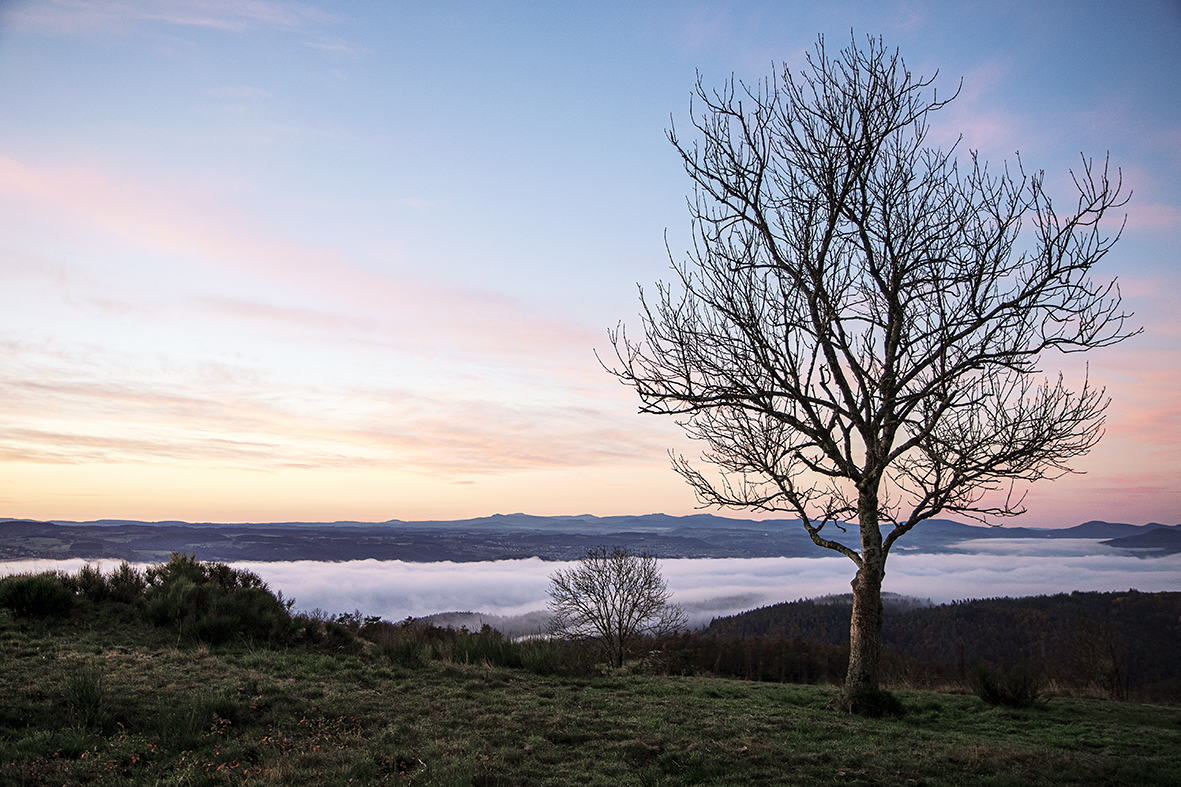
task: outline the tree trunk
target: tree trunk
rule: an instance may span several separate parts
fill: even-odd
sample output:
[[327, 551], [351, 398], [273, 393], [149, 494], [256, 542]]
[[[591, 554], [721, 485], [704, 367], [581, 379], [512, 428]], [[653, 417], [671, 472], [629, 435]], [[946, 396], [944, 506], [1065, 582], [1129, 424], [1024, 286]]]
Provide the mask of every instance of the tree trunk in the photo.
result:
[[850, 628], [850, 660], [841, 702], [847, 711], [858, 712], [853, 696], [865, 690], [877, 691], [879, 687], [879, 670], [882, 647], [882, 633], [884, 610], [881, 598], [881, 588], [884, 577], [885, 556], [878, 521], [878, 503], [875, 484], [862, 490], [859, 495], [859, 517], [862, 565], [852, 583], [853, 599]]
[[860, 689], [878, 690], [879, 686], [879, 666], [882, 647], [881, 637], [884, 615], [884, 611], [881, 599], [881, 586], [884, 575], [883, 566], [880, 561], [871, 566], [866, 560], [864, 567], [858, 571], [852, 584], [853, 594], [850, 634], [850, 657], [844, 692], [846, 698]]

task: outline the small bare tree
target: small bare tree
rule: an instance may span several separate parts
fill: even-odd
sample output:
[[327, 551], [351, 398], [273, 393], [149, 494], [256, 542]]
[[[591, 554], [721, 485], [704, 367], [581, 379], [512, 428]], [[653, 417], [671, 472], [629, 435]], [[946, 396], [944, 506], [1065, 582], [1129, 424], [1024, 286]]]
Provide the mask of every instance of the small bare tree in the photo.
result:
[[552, 613], [550, 632], [556, 636], [575, 639], [593, 638], [598, 640], [609, 663], [616, 667], [622, 667], [628, 649], [639, 638], [672, 633], [684, 627], [686, 619], [681, 608], [669, 603], [670, 593], [660, 573], [656, 557], [647, 553], [636, 554], [623, 547], [590, 549], [577, 566], [551, 575], [549, 608]]
[[709, 479], [679, 455], [673, 463], [704, 504], [794, 513], [816, 545], [846, 555], [856, 567], [845, 705], [862, 689], [877, 690], [883, 614], [881, 588], [889, 549], [908, 531], [942, 511], [982, 518], [1022, 514], [1023, 507], [1011, 484], [1061, 475], [1099, 440], [1107, 398], [1084, 380], [1079, 390], [1040, 376], [1043, 351], [1078, 352], [1115, 343], [1129, 336], [1115, 283], [1095, 283], [1088, 275], [1119, 237], [1100, 232], [1100, 219], [1126, 202], [1116, 182], [1086, 160], [1074, 177], [1078, 200], [1061, 214], [1044, 191], [1042, 173], [990, 169], [972, 152], [963, 170], [949, 152], [927, 146], [928, 116], [954, 99], [938, 97], [931, 78], [916, 77], [877, 39], [852, 44], [830, 60], [821, 38], [803, 73], [783, 72], [753, 87], [730, 81], [716, 92], [697, 84], [693, 122], [700, 141], [687, 144], [668, 132], [696, 189], [691, 205], [695, 242], [686, 262], [674, 265], [678, 286], [659, 284], [655, 299], [644, 299], [643, 342], [612, 332], [618, 365], [611, 371], [639, 394], [642, 412], [676, 416], [688, 435], [707, 444], [703, 458], [721, 471]]

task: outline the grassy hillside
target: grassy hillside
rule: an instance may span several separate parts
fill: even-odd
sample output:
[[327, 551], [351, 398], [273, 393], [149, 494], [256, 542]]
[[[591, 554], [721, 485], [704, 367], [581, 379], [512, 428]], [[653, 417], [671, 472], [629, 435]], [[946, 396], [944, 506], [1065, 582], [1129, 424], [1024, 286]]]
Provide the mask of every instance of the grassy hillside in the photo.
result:
[[[95, 600], [79, 590], [70, 607], [42, 617], [17, 617], [10, 608], [0, 612], [0, 785], [147, 784], [207, 785], [222, 784], [616, 785], [751, 784], [1174, 784], [1181, 769], [1181, 707], [1066, 698], [1019, 710], [987, 705], [974, 695], [898, 692], [908, 713], [899, 718], [865, 719], [827, 710], [836, 687], [738, 681], [704, 676], [653, 675], [650, 668], [610, 673], [544, 649], [514, 645], [491, 633], [460, 634], [344, 618], [335, 622], [301, 619], [279, 632], [272, 620], [240, 615], [242, 629], [227, 638], [223, 626], [190, 629], [216, 633], [223, 643], [214, 646], [184, 631], [200, 618], [163, 615], [180, 591], [150, 591], [146, 601]], [[249, 578], [208, 572], [206, 584], [227, 583], [243, 593], [252, 590]], [[230, 616], [215, 594], [208, 597], [208, 614]], [[180, 577], [174, 584], [190, 595], [203, 584]], [[270, 644], [249, 636], [252, 627], [269, 632]]]

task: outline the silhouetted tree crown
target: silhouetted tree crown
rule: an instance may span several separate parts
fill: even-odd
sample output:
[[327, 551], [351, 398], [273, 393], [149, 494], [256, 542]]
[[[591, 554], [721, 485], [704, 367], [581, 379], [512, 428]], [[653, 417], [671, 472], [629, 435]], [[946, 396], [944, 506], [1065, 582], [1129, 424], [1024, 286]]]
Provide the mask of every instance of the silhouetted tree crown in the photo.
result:
[[[610, 335], [618, 358], [612, 372], [639, 394], [642, 412], [675, 416], [690, 437], [705, 442], [704, 460], [720, 471], [708, 477], [682, 455], [673, 462], [703, 504], [795, 513], [817, 545], [844, 554], [856, 564], [849, 688], [875, 687], [881, 623], [880, 589], [886, 557], [898, 538], [924, 520], [946, 511], [979, 518], [1018, 515], [1024, 509], [1011, 484], [1061, 475], [1099, 440], [1107, 401], [1103, 390], [1044, 377], [1039, 365], [1046, 350], [1074, 352], [1115, 344], [1130, 335], [1115, 283], [1095, 282], [1089, 274], [1120, 236], [1101, 229], [1101, 218], [1124, 204], [1119, 176], [1085, 158], [1074, 177], [1078, 197], [1065, 212], [1057, 209], [1043, 188], [1043, 175], [1017, 164], [992, 170], [971, 150], [962, 168], [953, 154], [928, 145], [929, 117], [957, 96], [939, 97], [932, 78], [912, 75], [898, 54], [873, 37], [829, 57], [822, 37], [801, 73], [787, 69], [751, 87], [732, 79], [715, 91], [698, 82], [692, 113], [693, 141], [668, 132], [695, 187], [690, 206], [695, 243], [684, 261], [672, 263], [677, 277], [643, 300], [643, 339], [633, 341], [622, 328]], [[856, 537], [846, 537], [845, 521], [857, 522]]]
[[672, 633], [684, 627], [686, 618], [680, 607], [669, 603], [671, 594], [660, 572], [655, 555], [634, 553], [624, 547], [593, 547], [575, 567], [555, 572], [550, 578], [551, 634], [564, 638], [598, 640], [608, 661], [614, 666], [622, 667], [628, 648], [639, 638], [659, 636]]

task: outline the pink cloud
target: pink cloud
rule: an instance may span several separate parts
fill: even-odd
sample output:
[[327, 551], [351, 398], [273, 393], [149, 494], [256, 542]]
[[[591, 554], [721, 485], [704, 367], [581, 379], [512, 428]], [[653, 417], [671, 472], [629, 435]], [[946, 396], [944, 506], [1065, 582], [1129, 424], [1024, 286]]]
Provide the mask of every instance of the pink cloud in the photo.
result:
[[366, 385], [352, 380], [284, 382], [245, 366], [205, 363], [179, 370], [137, 369], [102, 351], [86, 358], [53, 359], [10, 343], [6, 361], [0, 365], [0, 395], [6, 403], [6, 420], [0, 427], [0, 460], [43, 464], [170, 463], [245, 469], [382, 467], [429, 475], [489, 475], [525, 469], [586, 467], [662, 461], [665, 443], [658, 423], [622, 417], [616, 400], [503, 401], [487, 397], [478, 385], [469, 390], [452, 384], [439, 391], [417, 392], [379, 383]]
[[[15, 422], [33, 421], [33, 426], [0, 426], [0, 460], [49, 464], [184, 464], [266, 471], [288, 468], [335, 468], [382, 467], [426, 475], [494, 475], [517, 470], [648, 463], [662, 455], [663, 446], [653, 435], [608, 415], [570, 407], [521, 407], [475, 400], [435, 400], [394, 391], [388, 412], [377, 411], [368, 419], [334, 417], [330, 412], [309, 415], [257, 398], [222, 398], [191, 402], [187, 408], [169, 394], [92, 392], [87, 401], [60, 401], [48, 396], [37, 401], [36, 417], [14, 417]], [[55, 386], [41, 385], [42, 395]]]
[[262, 302], [255, 298], [198, 299], [204, 307], [251, 320], [307, 330], [350, 330], [356, 333], [383, 334], [386, 341], [449, 347], [453, 351], [532, 365], [577, 364], [593, 366], [590, 349], [602, 337], [507, 296], [419, 278], [397, 277], [355, 266], [338, 250], [297, 244], [245, 225], [246, 221], [218, 204], [218, 188], [185, 186], [177, 190], [109, 176], [94, 169], [63, 165], [35, 166], [0, 156], [0, 198], [15, 210], [53, 228], [58, 235], [62, 226], [77, 227], [92, 238], [95, 231], [167, 259], [183, 259], [198, 267], [229, 277], [258, 276], [272, 283], [274, 293], [296, 290], [322, 304], [315, 309]]
[[[0, 430], [0, 460], [41, 465], [166, 465], [270, 471], [285, 468], [382, 468], [457, 480], [529, 469], [664, 464], [664, 424], [631, 419], [632, 401], [598, 369], [590, 350], [603, 337], [505, 296], [359, 268], [338, 250], [305, 246], [266, 234], [218, 204], [216, 187], [176, 188], [109, 176], [96, 169], [65, 165], [39, 166], [0, 156], [0, 198], [19, 245], [36, 249], [45, 237], [68, 238], [72, 252], [22, 253], [8, 271], [63, 290], [71, 316], [84, 305], [121, 319], [144, 324], [151, 333], [190, 332], [196, 324], [232, 334], [235, 322], [263, 329], [259, 354], [269, 345], [285, 353], [317, 341], [330, 345], [327, 356], [310, 356], [307, 379], [286, 380], [246, 356], [220, 365], [178, 356], [146, 357], [134, 346], [84, 345], [44, 323], [45, 338], [31, 342], [3, 336], [8, 352], [0, 366], [0, 389], [9, 419]], [[396, 387], [396, 377], [325, 379], [315, 365], [343, 347], [374, 349], [397, 365], [407, 358], [444, 355], [435, 392]], [[128, 247], [161, 262], [163, 279], [182, 290], [150, 292], [146, 300], [123, 291], [121, 272], [87, 268], [90, 251], [122, 254]], [[217, 296], [183, 289], [167, 266], [192, 266], [199, 282], [215, 276]]]

